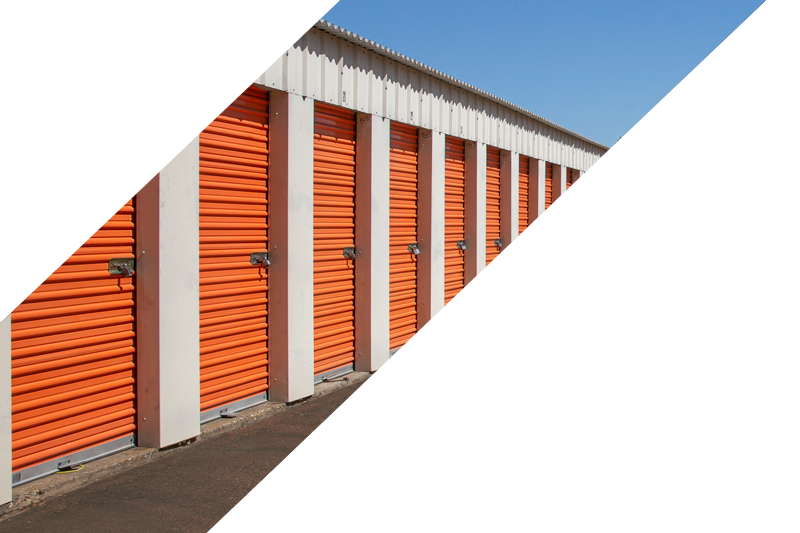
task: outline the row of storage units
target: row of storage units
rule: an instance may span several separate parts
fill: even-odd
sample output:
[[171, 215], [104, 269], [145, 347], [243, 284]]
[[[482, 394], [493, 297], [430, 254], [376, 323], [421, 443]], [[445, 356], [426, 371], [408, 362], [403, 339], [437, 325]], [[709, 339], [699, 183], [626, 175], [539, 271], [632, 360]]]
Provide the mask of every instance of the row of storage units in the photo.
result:
[[[135, 445], [137, 426], [137, 346], [136, 201], [134, 197], [11, 314], [12, 385], [12, 455], [13, 485], [23, 483], [79, 462], [91, 460]], [[199, 369], [201, 422], [215, 418], [227, 409], [241, 409], [269, 399], [270, 372], [270, 157], [269, 96], [267, 90], [253, 85], [199, 135]], [[354, 370], [356, 338], [356, 178], [357, 124], [355, 112], [315, 101], [313, 138], [313, 370], [317, 380]], [[394, 352], [418, 331], [420, 208], [419, 136], [418, 128], [392, 121], [389, 150], [389, 349]], [[467, 223], [466, 140], [447, 135], [444, 148], [444, 303], [450, 302], [466, 284], [465, 237]], [[501, 221], [502, 214], [501, 151], [489, 146], [486, 158], [486, 264], [502, 251]], [[531, 165], [528, 157], [519, 157], [519, 233], [527, 227], [531, 210]], [[546, 163], [545, 204], [550, 207], [553, 196], [553, 164]], [[567, 168], [567, 187], [580, 175]]]

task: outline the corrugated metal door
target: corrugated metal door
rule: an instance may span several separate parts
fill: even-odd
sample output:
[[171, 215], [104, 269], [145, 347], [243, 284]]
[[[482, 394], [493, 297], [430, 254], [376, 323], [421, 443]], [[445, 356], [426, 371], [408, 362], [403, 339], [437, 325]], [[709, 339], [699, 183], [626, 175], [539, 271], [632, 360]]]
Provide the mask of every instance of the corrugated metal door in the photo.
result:
[[251, 254], [268, 251], [268, 103], [266, 91], [252, 86], [234, 102], [200, 134], [200, 375], [201, 411], [205, 412], [248, 399], [252, 402], [265, 399], [268, 383], [268, 318], [267, 314], [268, 269], [251, 263]]
[[486, 265], [490, 264], [492, 260], [498, 256], [502, 247], [497, 244], [501, 238], [502, 234], [501, 223], [501, 183], [500, 160], [500, 150], [490, 146], [487, 149], [486, 188]]
[[526, 156], [520, 156], [519, 163], [519, 235], [528, 227], [529, 211], [529, 158]]
[[390, 350], [397, 350], [417, 332], [417, 257], [412, 251], [418, 240], [418, 128], [392, 122], [391, 127], [390, 158]]
[[574, 179], [573, 169], [569, 168], [567, 168], [566, 184], [566, 188], [567, 190], [572, 186]]
[[[48, 469], [47, 463], [63, 457], [105, 445], [106, 453], [132, 446], [136, 428], [135, 369], [135, 266], [131, 277], [110, 274], [109, 261], [114, 258], [135, 258], [135, 222], [134, 203], [132, 199], [11, 314], [12, 394], [12, 468], [15, 472], [33, 467]], [[54, 463], [47, 473], [56, 471]]]
[[345, 250], [355, 249], [355, 149], [356, 127], [355, 113], [315, 101], [314, 149], [314, 375], [351, 368], [354, 363], [355, 296], [354, 287], [355, 281], [354, 260], [345, 256]]
[[552, 204], [553, 198], [553, 167], [552, 163], [548, 162], [546, 164], [545, 194], [545, 209], [549, 208]]
[[465, 235], [465, 181], [466, 177], [465, 150], [464, 140], [447, 136], [446, 140], [445, 153], [445, 305], [463, 289], [465, 282], [465, 260], [464, 251], [459, 247], [459, 243], [464, 243]]

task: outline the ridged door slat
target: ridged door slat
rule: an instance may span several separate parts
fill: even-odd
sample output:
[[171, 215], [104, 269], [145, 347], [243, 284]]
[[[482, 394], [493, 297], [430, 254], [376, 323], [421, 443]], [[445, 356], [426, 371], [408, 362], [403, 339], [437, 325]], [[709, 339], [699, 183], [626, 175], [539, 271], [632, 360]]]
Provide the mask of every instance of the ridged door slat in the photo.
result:
[[268, 251], [268, 100], [266, 90], [251, 86], [200, 134], [200, 409], [206, 411], [263, 393], [268, 389], [268, 269], [250, 264], [250, 253]]
[[417, 332], [417, 257], [407, 250], [409, 244], [418, 242], [418, 135], [417, 128], [393, 122], [391, 126], [390, 157], [390, 351], [400, 347]]
[[552, 204], [553, 200], [553, 167], [552, 163], [548, 162], [546, 164], [545, 194], [545, 209], [549, 208]]
[[135, 394], [135, 277], [112, 276], [108, 271], [108, 260], [120, 257], [135, 258], [135, 219], [134, 200], [130, 200], [11, 314], [12, 469], [16, 471], [131, 435], [136, 429]]
[[445, 304], [449, 303], [463, 288], [465, 283], [465, 261], [464, 252], [457, 247], [457, 241], [465, 240], [465, 184], [466, 172], [464, 140], [447, 136], [446, 140], [445, 153]]
[[354, 262], [343, 256], [343, 248], [355, 246], [355, 148], [356, 128], [355, 113], [315, 101], [314, 149], [314, 373], [318, 374], [354, 363], [355, 305], [355, 279]]
[[529, 172], [529, 157], [521, 155], [519, 161], [519, 234], [520, 234], [528, 227], [529, 213], [529, 189], [530, 185]]
[[486, 190], [486, 265], [490, 264], [500, 253], [501, 248], [495, 244], [495, 239], [500, 239], [502, 234], [501, 223], [501, 182], [500, 159], [500, 150], [493, 147], [487, 147]]
[[566, 173], [567, 171], [566, 180], [566, 188], [567, 190], [572, 186], [574, 174], [573, 173], [573, 169], [569, 168], [567, 168]]

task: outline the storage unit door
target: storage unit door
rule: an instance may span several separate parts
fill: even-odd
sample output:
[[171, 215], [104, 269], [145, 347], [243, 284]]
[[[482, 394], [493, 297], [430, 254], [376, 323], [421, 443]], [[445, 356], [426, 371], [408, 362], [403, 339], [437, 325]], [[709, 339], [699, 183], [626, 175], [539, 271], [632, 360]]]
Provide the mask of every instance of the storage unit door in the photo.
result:
[[545, 209], [549, 208], [552, 204], [553, 198], [553, 167], [552, 163], [548, 162], [546, 164], [545, 194]]
[[[59, 461], [86, 461], [133, 446], [136, 427], [135, 372], [135, 264], [135, 213], [132, 199], [24, 301], [11, 315], [12, 464], [14, 484], [22, 483], [56, 471]], [[118, 258], [130, 259], [131, 275], [111, 274], [109, 261]]]
[[346, 110], [315, 102], [314, 147], [314, 228], [314, 365], [315, 381], [321, 380], [322, 376], [351, 371], [354, 363], [355, 281], [354, 260], [344, 256], [355, 248], [355, 148], [356, 128], [355, 113]]
[[573, 169], [569, 168], [567, 168], [566, 173], [567, 171], [566, 182], [566, 188], [567, 190], [572, 186], [574, 179]]
[[445, 304], [452, 300], [464, 286], [465, 278], [465, 258], [464, 251], [459, 247], [459, 243], [465, 243], [465, 186], [466, 172], [464, 140], [448, 136], [446, 140], [445, 155]]
[[501, 238], [502, 234], [501, 225], [501, 185], [500, 162], [500, 150], [493, 147], [487, 147], [486, 190], [486, 265], [490, 264], [499, 254], [502, 246], [497, 244]]
[[418, 133], [417, 128], [393, 122], [391, 126], [390, 157], [390, 350], [395, 350], [399, 348], [417, 332], [417, 259], [413, 251], [418, 239]]
[[528, 227], [529, 213], [529, 158], [526, 156], [520, 156], [519, 163], [519, 221], [519, 235]]
[[268, 252], [268, 104], [266, 91], [251, 86], [200, 134], [200, 379], [202, 422], [217, 417], [221, 409], [236, 410], [265, 400], [268, 382], [268, 269], [259, 264], [256, 254]]

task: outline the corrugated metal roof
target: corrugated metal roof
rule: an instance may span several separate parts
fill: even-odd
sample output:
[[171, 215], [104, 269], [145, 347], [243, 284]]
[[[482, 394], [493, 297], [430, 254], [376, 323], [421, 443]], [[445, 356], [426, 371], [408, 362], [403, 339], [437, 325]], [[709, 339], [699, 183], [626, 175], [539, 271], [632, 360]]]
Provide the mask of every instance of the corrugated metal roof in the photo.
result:
[[611, 148], [588, 138], [559, 125], [506, 100], [496, 96], [426, 65], [365, 38], [345, 29], [328, 22], [323, 19], [316, 23], [314, 27], [389, 58], [428, 75], [446, 82], [504, 106], [574, 137], [606, 150]]

